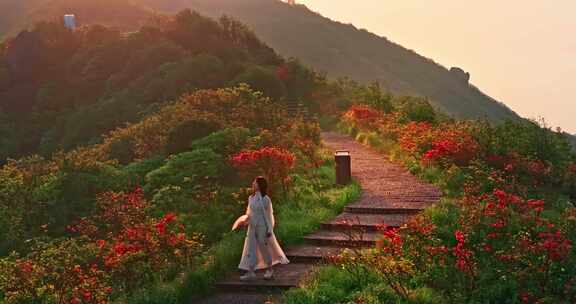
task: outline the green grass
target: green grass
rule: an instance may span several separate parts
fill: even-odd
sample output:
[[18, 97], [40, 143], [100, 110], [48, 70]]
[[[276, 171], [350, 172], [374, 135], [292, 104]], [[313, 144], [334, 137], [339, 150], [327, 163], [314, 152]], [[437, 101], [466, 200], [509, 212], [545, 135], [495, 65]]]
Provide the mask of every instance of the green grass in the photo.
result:
[[[302, 242], [302, 237], [318, 229], [321, 223], [339, 214], [347, 204], [359, 198], [361, 191], [360, 187], [356, 182], [346, 186], [335, 186], [335, 171], [333, 162], [327, 161], [323, 166], [304, 175], [293, 175], [293, 187], [287, 199], [275, 201], [274, 208], [277, 224], [275, 232], [284, 247]], [[206, 251], [202, 256], [198, 257], [198, 268], [169, 283], [154, 285], [139, 293], [118, 301], [118, 303], [145, 304], [176, 303], [190, 303], [213, 292], [214, 283], [228, 273], [236, 270], [241, 255], [245, 231], [226, 233], [222, 239]]]
[[331, 131], [336, 129], [339, 119], [336, 117], [332, 115], [321, 115], [318, 120], [319, 123], [322, 130], [327, 131]]
[[361, 283], [354, 279], [346, 271], [334, 266], [324, 266], [316, 269], [304, 283], [301, 288], [289, 290], [284, 294], [283, 301], [284, 304], [336, 304], [340, 303], [387, 304], [440, 304], [448, 302], [428, 288], [419, 288], [412, 291], [408, 299], [402, 299], [396, 295], [392, 289], [386, 285], [382, 279], [376, 275], [368, 275], [366, 279]]

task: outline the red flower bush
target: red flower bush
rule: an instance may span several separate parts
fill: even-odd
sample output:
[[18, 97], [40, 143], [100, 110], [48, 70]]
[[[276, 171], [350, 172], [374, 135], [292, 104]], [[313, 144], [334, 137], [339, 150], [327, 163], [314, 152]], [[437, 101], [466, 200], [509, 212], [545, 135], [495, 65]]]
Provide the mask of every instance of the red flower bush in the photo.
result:
[[462, 271], [462, 272], [471, 273], [473, 272], [473, 263], [471, 262], [472, 256], [472, 251], [466, 248], [466, 244], [465, 235], [462, 231], [457, 230], [454, 234], [457, 241], [457, 245], [453, 248], [453, 253], [456, 258], [456, 268]]
[[242, 171], [241, 174], [253, 176], [261, 174], [268, 178], [269, 182], [273, 185], [280, 182], [285, 192], [290, 171], [295, 166], [295, 157], [290, 151], [276, 147], [266, 147], [258, 150], [250, 150], [241, 152], [231, 157], [231, 162], [233, 166]]
[[147, 272], [161, 273], [170, 264], [177, 263], [181, 267], [189, 266], [191, 257], [200, 247], [200, 240], [198, 236], [187, 236], [183, 230], [183, 226], [179, 225], [175, 214], [169, 213], [159, 219], [150, 218], [146, 212], [148, 204], [145, 200], [141, 188], [129, 193], [117, 193], [111, 192], [100, 195], [97, 202], [100, 211], [69, 229], [74, 232], [91, 238], [96, 244], [100, 250], [100, 255], [103, 259], [103, 264], [112, 277], [120, 280], [116, 286], [122, 286], [126, 289], [130, 289], [146, 278]]
[[[413, 283], [410, 279], [400, 282], [401, 275], [393, 271], [393, 265], [407, 265], [416, 270], [414, 277], [444, 294], [473, 302], [497, 302], [514, 294], [518, 295], [518, 302], [535, 303], [550, 301], [576, 302], [576, 254], [574, 243], [576, 239], [576, 212], [567, 196], [576, 197], [576, 166], [573, 162], [574, 155], [567, 151], [560, 137], [532, 124], [525, 125], [508, 123], [501, 127], [492, 127], [481, 122], [449, 122], [436, 125], [429, 123], [394, 119], [395, 114], [374, 113], [369, 107], [358, 107], [347, 112], [343, 120], [354, 128], [348, 128], [349, 132], [375, 132], [383, 138], [396, 140], [401, 149], [412, 157], [397, 157], [406, 161], [410, 168], [437, 182], [455, 201], [442, 203], [413, 218], [399, 230], [385, 230], [375, 252], [349, 258], [347, 268], [360, 264], [378, 271], [400, 297], [406, 294], [399, 287]], [[428, 172], [427, 164], [437, 165]], [[546, 200], [539, 198], [545, 193]]]
[[[443, 225], [440, 230], [429, 215], [442, 216], [438, 210], [413, 217], [405, 227], [399, 230], [385, 230], [377, 247], [380, 254], [385, 256], [388, 263], [410, 262], [422, 275], [431, 275], [424, 280], [437, 287], [444, 286], [446, 292], [462, 294], [479, 287], [478, 282], [483, 278], [505, 274], [521, 294], [529, 294], [533, 302], [555, 293], [558, 298], [576, 300], [576, 291], [570, 288], [558, 290], [556, 285], [569, 286], [574, 283], [568, 274], [576, 271], [575, 265], [568, 266], [575, 257], [572, 242], [569, 237], [571, 226], [561, 227], [541, 215], [546, 202], [539, 200], [527, 200], [497, 188], [491, 194], [472, 194], [464, 198], [457, 213], [452, 215], [456, 221], [437, 223]], [[565, 218], [572, 218], [576, 228], [576, 212], [568, 211]], [[438, 286], [440, 281], [446, 284]], [[550, 277], [556, 278], [553, 282]]]
[[[31, 254], [24, 259], [13, 257], [0, 261], [0, 267], [3, 274], [0, 278], [0, 293], [7, 297], [9, 303], [24, 301], [42, 301], [62, 303], [106, 303], [111, 293], [124, 291], [130, 292], [169, 270], [180, 270], [191, 267], [191, 258], [201, 249], [200, 236], [186, 236], [175, 214], [170, 213], [159, 219], [152, 218], [147, 214], [148, 202], [144, 199], [141, 189], [128, 193], [107, 192], [98, 196], [96, 212], [92, 216], [80, 220], [68, 230], [78, 236], [59, 243], [47, 244], [43, 247], [33, 249]], [[43, 294], [36, 293], [37, 290], [45, 290]]]
[[377, 122], [383, 117], [382, 113], [368, 106], [364, 105], [354, 105], [344, 114], [343, 119], [348, 121], [359, 127], [365, 128], [366, 127], [374, 127]]
[[80, 303], [101, 304], [107, 302], [112, 290], [109, 274], [100, 268], [94, 249], [76, 240], [65, 240], [42, 245], [25, 258], [20, 258], [15, 254], [0, 261], [0, 293], [6, 303], [28, 303], [32, 302], [53, 303]]
[[479, 145], [472, 136], [470, 130], [470, 126], [466, 124], [456, 124], [452, 125], [443, 125], [434, 130], [433, 135], [432, 148], [423, 154], [423, 158], [428, 161], [455, 164], [460, 166], [464, 166], [470, 163], [474, 158], [478, 157], [479, 149]]
[[432, 133], [432, 127], [430, 123], [424, 122], [410, 122], [403, 127], [400, 133], [398, 141], [403, 150], [411, 154], [418, 154], [428, 150], [431, 146], [433, 140]]

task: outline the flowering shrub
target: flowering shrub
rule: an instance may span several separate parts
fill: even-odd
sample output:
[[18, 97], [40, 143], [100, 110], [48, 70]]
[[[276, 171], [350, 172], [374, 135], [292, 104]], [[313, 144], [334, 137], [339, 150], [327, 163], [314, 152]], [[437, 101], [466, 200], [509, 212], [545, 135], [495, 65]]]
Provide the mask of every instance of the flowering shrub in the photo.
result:
[[[576, 260], [576, 212], [566, 196], [576, 194], [576, 167], [573, 163], [574, 154], [566, 150], [560, 135], [533, 124], [529, 125], [508, 123], [501, 127], [494, 127], [478, 122], [448, 122], [437, 124], [398, 119], [396, 113], [384, 114], [366, 124], [355, 124], [351, 118], [359, 116], [350, 111], [343, 116], [343, 121], [363, 132], [371, 132], [386, 139], [396, 139], [402, 154], [398, 159], [405, 161], [411, 168], [443, 186], [446, 191], [450, 190], [458, 202], [444, 201], [414, 217], [400, 230], [384, 230], [376, 248], [353, 255], [347, 254], [333, 260], [342, 268], [367, 269], [376, 271], [389, 288], [400, 298], [409, 299], [414, 287], [429, 287], [458, 302], [499, 303], [505, 299], [513, 303], [571, 303], [576, 301], [576, 266], [572, 261]], [[383, 260], [388, 267], [379, 267]], [[368, 117], [378, 117], [375, 112]], [[393, 146], [390, 153], [397, 153]]]
[[[115, 154], [115, 145], [122, 141], [122, 153], [127, 155], [123, 162], [147, 158], [170, 150], [170, 141], [181, 140], [183, 135], [190, 136], [190, 131], [181, 128], [196, 122], [204, 122], [208, 125], [226, 128], [244, 127], [250, 129], [260, 128], [274, 130], [288, 123], [283, 108], [278, 106], [271, 99], [265, 98], [259, 93], [244, 85], [240, 85], [234, 88], [207, 90], [200, 90], [190, 94], [184, 95], [176, 102], [162, 108], [156, 113], [139, 122], [115, 130], [105, 137], [102, 144], [91, 147], [83, 154], [92, 154], [97, 156], [102, 160], [113, 158]], [[189, 142], [180, 144], [178, 146], [189, 144]], [[194, 140], [194, 136], [187, 139]]]
[[36, 301], [64, 303], [106, 303], [112, 292], [131, 291], [173, 269], [183, 269], [191, 267], [192, 256], [201, 248], [200, 237], [186, 235], [175, 214], [167, 214], [158, 220], [147, 215], [148, 205], [141, 190], [138, 189], [130, 193], [120, 193], [110, 192], [99, 195], [97, 202], [98, 211], [92, 216], [82, 219], [69, 227], [69, 231], [79, 236], [60, 242], [50, 243], [34, 248], [30, 254], [24, 258], [14, 255], [1, 260], [0, 292], [8, 303], [19, 303], [23, 301]]
[[376, 122], [384, 116], [378, 111], [368, 106], [362, 105], [354, 105], [344, 114], [343, 119], [348, 121], [360, 127], [371, 127], [375, 126]]
[[293, 149], [308, 160], [306, 163], [318, 168], [320, 165], [321, 159], [318, 151], [321, 144], [320, 129], [320, 125], [299, 120], [293, 123], [291, 127], [291, 131], [288, 140], [292, 142]]
[[[490, 194], [466, 196], [460, 206], [450, 206], [458, 213], [446, 214], [448, 206], [433, 207], [432, 212], [416, 216], [400, 231], [388, 230], [383, 233], [383, 239], [378, 244], [377, 249], [380, 255], [391, 261], [412, 265], [421, 273], [426, 283], [451, 295], [456, 298], [479, 299], [486, 301], [495, 301], [515, 294], [519, 301], [534, 303], [547, 298], [563, 299], [571, 302], [576, 300], [576, 290], [573, 289], [576, 266], [569, 262], [576, 258], [573, 248], [574, 236], [567, 227], [554, 222], [542, 215], [546, 203], [541, 200], [528, 200], [501, 190], [496, 190]], [[497, 283], [504, 294], [483, 295], [480, 290], [495, 288]], [[506, 275], [505, 282], [494, 279]], [[381, 259], [378, 255], [370, 254], [373, 259]], [[453, 221], [446, 221], [446, 216], [452, 217]]]
[[290, 151], [276, 147], [265, 147], [258, 150], [249, 150], [241, 152], [231, 157], [231, 161], [232, 165], [242, 171], [242, 174], [248, 175], [252, 177], [262, 173], [269, 181], [271, 185], [279, 183], [283, 186], [284, 192], [286, 189], [290, 170], [295, 166], [295, 157]]
[[95, 246], [84, 244], [83, 240], [70, 239], [65, 241], [42, 244], [34, 248], [33, 252], [27, 258], [21, 258], [14, 254], [0, 261], [0, 290], [6, 303], [20, 303], [34, 301], [39, 301], [45, 303], [106, 303], [113, 290], [110, 284], [109, 276], [97, 263], [97, 250]]
[[426, 122], [411, 122], [402, 127], [400, 135], [398, 139], [399, 145], [407, 152], [414, 155], [419, 154], [430, 149], [431, 148], [433, 139], [432, 134], [432, 125]]
[[198, 236], [187, 236], [183, 231], [183, 226], [178, 223], [176, 214], [170, 213], [159, 219], [150, 218], [145, 212], [148, 205], [143, 196], [142, 190], [138, 189], [131, 193], [104, 193], [98, 197], [98, 203], [99, 211], [90, 218], [82, 220], [70, 227], [71, 231], [88, 237], [98, 245], [103, 260], [103, 264], [115, 278], [119, 279], [116, 286], [123, 286], [128, 289], [136, 285], [152, 273], [160, 273], [167, 270], [167, 266], [183, 268], [190, 266], [190, 260], [192, 256], [200, 247], [200, 240]]
[[446, 164], [455, 164], [460, 166], [464, 166], [470, 163], [474, 158], [478, 157], [480, 147], [471, 134], [469, 125], [465, 124], [453, 124], [451, 125], [442, 125], [434, 130], [433, 135], [432, 148], [423, 154], [423, 158], [428, 161]]

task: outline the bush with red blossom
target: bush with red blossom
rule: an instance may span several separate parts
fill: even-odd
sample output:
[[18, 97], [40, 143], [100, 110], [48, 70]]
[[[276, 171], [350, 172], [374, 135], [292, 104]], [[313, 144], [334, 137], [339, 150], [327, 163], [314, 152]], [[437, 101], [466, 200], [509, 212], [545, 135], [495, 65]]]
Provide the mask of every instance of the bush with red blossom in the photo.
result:
[[147, 213], [149, 205], [144, 198], [141, 188], [129, 193], [106, 192], [97, 197], [97, 210], [93, 215], [82, 219], [69, 227], [69, 231], [77, 236], [61, 242], [57, 241], [33, 248], [30, 254], [22, 258], [15, 255], [0, 260], [0, 267], [2, 271], [0, 278], [0, 292], [8, 303], [20, 303], [24, 301], [37, 301], [63, 303], [107, 303], [112, 293], [132, 291], [172, 270], [189, 269], [192, 265], [192, 259], [201, 248], [201, 238], [196, 235], [187, 235], [175, 214], [169, 213], [159, 219], [150, 217]]
[[253, 177], [258, 175], [262, 175], [266, 177], [271, 185], [281, 185], [284, 191], [287, 191], [287, 186], [290, 170], [295, 166], [295, 157], [293, 153], [285, 149], [277, 147], [266, 147], [256, 150], [245, 150], [231, 157], [230, 161], [233, 166], [239, 170], [242, 175]]
[[354, 105], [343, 115], [343, 119], [361, 128], [366, 128], [375, 127], [376, 123], [383, 117], [382, 113], [368, 106], [359, 104], [360, 105]]
[[[576, 249], [576, 211], [568, 196], [576, 197], [576, 166], [573, 162], [574, 154], [568, 150], [561, 136], [553, 131], [532, 123], [506, 123], [501, 126], [493, 127], [481, 122], [447, 122], [435, 124], [391, 119], [396, 113], [380, 114], [379, 119], [366, 119], [366, 124], [353, 124], [353, 128], [341, 128], [354, 135], [358, 132], [371, 132], [385, 139], [396, 140], [402, 154], [392, 159], [403, 161], [412, 170], [437, 183], [453, 196], [454, 201], [447, 200], [414, 217], [398, 231], [385, 229], [375, 250], [336, 259], [339, 265], [349, 263], [342, 268], [367, 267], [379, 272], [384, 281], [400, 298], [410, 299], [405, 291], [416, 286], [426, 286], [458, 302], [499, 303], [505, 299], [511, 303], [576, 303]], [[344, 127], [349, 127], [358, 113], [348, 111], [343, 118]], [[409, 265], [403, 273], [393, 271], [393, 265]], [[381, 261], [386, 261], [388, 267], [377, 267]], [[385, 151], [395, 153], [399, 150], [394, 147]], [[371, 117], [378, 117], [378, 113], [370, 113]]]
[[[377, 248], [379, 255], [387, 256], [390, 263], [409, 263], [414, 266], [422, 282], [439, 290], [453, 298], [472, 299], [484, 301], [492, 301], [509, 297], [515, 294], [519, 301], [523, 301], [521, 295], [529, 295], [532, 303], [547, 299], [560, 299], [570, 302], [576, 301], [576, 293], [574, 275], [576, 271], [574, 245], [574, 234], [566, 224], [570, 220], [554, 221], [542, 215], [546, 202], [539, 200], [529, 200], [496, 188], [491, 194], [473, 195], [466, 196], [459, 206], [445, 203], [411, 219], [406, 226], [398, 231], [388, 230], [384, 232]], [[565, 215], [576, 224], [576, 211]], [[506, 281], [496, 280], [506, 275]], [[492, 289], [499, 288], [498, 294]], [[487, 290], [493, 290], [491, 295]]]
[[432, 143], [434, 139], [432, 135], [433, 128], [431, 124], [427, 122], [409, 122], [408, 124], [404, 125], [400, 132], [398, 142], [401, 148], [408, 153], [414, 155], [418, 155], [428, 150], [432, 147]]
[[423, 158], [424, 160], [442, 164], [455, 164], [459, 166], [466, 166], [473, 160], [478, 157], [480, 148], [479, 145], [470, 133], [471, 126], [463, 123], [459, 124], [446, 125], [436, 128], [433, 133], [432, 148], [423, 154]]

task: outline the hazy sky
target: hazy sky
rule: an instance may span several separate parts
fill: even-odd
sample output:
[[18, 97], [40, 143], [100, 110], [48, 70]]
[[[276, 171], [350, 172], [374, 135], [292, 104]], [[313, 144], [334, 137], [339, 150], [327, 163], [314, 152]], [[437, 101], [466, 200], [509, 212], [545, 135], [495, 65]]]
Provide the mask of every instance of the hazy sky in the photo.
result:
[[296, 0], [329, 18], [355, 25], [386, 37], [447, 67], [458, 66], [471, 73], [471, 81], [489, 95], [505, 103], [521, 115], [531, 118], [542, 116], [551, 126], [559, 126], [572, 133], [576, 133], [576, 0], [392, 0]]

